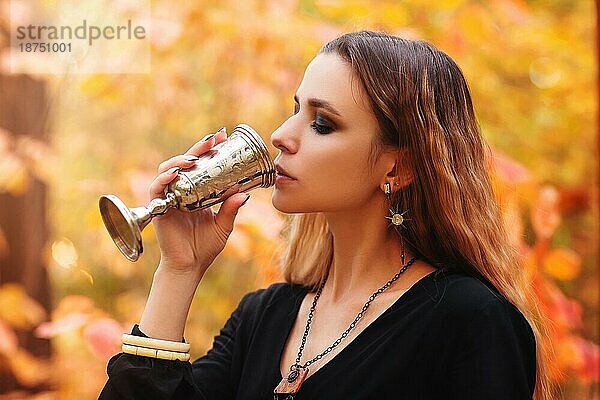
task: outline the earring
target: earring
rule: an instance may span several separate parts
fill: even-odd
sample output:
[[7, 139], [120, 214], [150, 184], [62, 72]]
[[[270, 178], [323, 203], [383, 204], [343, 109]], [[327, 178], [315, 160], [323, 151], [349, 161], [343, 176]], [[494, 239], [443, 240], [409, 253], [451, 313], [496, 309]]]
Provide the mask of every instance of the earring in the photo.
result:
[[[403, 222], [411, 219], [404, 218], [404, 214], [408, 213], [408, 209], [401, 213], [399, 213], [398, 209], [398, 205], [396, 205], [396, 210], [394, 211], [390, 207], [389, 212], [393, 215], [384, 217], [387, 219], [390, 219], [392, 224], [396, 226], [402, 226]], [[391, 207], [391, 184], [387, 181], [384, 186], [384, 191], [388, 199], [389, 203]]]
[[[398, 205], [396, 205], [396, 209], [395, 211], [390, 208], [389, 210], [392, 215], [384, 217], [387, 219], [390, 219], [392, 224], [397, 227], [402, 227], [403, 222], [411, 219], [404, 218], [404, 214], [408, 213], [408, 209], [401, 213], [399, 213], [398, 209]], [[384, 186], [384, 191], [391, 207], [391, 184], [387, 181]], [[403, 235], [400, 233], [401, 247], [401, 257], [402, 265], [404, 268], [405, 262], [405, 255]]]

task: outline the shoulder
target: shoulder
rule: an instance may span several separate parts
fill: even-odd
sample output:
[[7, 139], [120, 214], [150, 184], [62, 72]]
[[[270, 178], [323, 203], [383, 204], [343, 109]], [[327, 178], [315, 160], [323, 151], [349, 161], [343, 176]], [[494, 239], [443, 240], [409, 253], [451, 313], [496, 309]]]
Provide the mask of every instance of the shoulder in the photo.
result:
[[432, 299], [436, 307], [444, 307], [459, 314], [465, 314], [476, 313], [484, 308], [491, 306], [507, 306], [510, 304], [506, 298], [499, 293], [497, 289], [490, 284], [478, 278], [459, 271], [441, 269], [434, 273], [434, 280], [435, 295]]
[[434, 307], [440, 311], [452, 320], [459, 323], [463, 328], [471, 326], [478, 330], [486, 326], [491, 329], [501, 326], [517, 329], [526, 336], [533, 337], [533, 333], [529, 324], [520, 310], [503, 296], [493, 285], [478, 278], [456, 271], [440, 270], [435, 273], [435, 294]]
[[490, 283], [480, 278], [456, 271], [440, 270], [426, 287], [431, 300], [428, 304], [432, 317], [428, 322], [433, 327], [430, 337], [441, 346], [436, 354], [444, 375], [453, 377], [448, 382], [448, 395], [452, 398], [475, 399], [518, 399], [531, 399], [535, 384], [536, 370], [536, 342], [532, 328], [520, 310], [507, 299]]

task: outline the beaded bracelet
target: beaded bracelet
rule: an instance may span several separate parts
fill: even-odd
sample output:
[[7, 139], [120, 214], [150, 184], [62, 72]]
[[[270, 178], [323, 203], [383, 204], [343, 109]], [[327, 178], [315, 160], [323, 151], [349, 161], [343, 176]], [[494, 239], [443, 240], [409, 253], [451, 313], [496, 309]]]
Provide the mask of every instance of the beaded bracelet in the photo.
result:
[[153, 358], [159, 359], [170, 360], [178, 360], [186, 362], [190, 360], [190, 354], [188, 353], [154, 349], [132, 345], [127, 344], [123, 343], [122, 346], [122, 352], [124, 353]]
[[178, 342], [144, 337], [136, 336], [128, 334], [122, 334], [122, 343], [125, 345], [129, 345], [152, 349], [157, 350], [177, 352], [182, 353], [186, 353], [190, 351], [190, 344]]

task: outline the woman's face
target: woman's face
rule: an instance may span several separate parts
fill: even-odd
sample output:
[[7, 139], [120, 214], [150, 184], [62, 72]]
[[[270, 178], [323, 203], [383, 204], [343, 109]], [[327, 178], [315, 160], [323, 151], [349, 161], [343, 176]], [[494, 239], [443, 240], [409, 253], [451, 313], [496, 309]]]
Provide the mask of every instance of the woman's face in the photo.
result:
[[372, 143], [379, 132], [378, 124], [371, 110], [358, 78], [354, 76], [350, 68], [337, 54], [320, 54], [309, 63], [295, 97], [294, 112], [271, 136], [271, 142], [281, 151], [274, 162], [296, 180], [277, 179], [271, 199], [275, 208], [285, 213], [327, 212], [348, 211], [361, 208], [375, 196], [386, 176], [390, 158], [378, 158], [373, 166], [369, 161]]

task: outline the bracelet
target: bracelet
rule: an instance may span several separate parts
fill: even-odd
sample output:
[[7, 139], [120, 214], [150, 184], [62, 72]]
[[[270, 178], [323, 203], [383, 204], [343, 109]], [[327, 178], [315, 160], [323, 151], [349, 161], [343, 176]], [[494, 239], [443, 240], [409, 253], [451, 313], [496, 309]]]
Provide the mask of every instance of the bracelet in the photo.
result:
[[188, 353], [190, 350], [190, 344], [172, 341], [157, 339], [143, 337], [126, 334], [122, 334], [122, 343], [125, 345], [129, 345], [141, 347], [150, 349], [183, 353]]
[[154, 349], [142, 347], [126, 344], [122, 344], [122, 352], [139, 356], [149, 357], [158, 359], [171, 360], [178, 360], [186, 362], [190, 360], [190, 354], [186, 353], [170, 351]]

